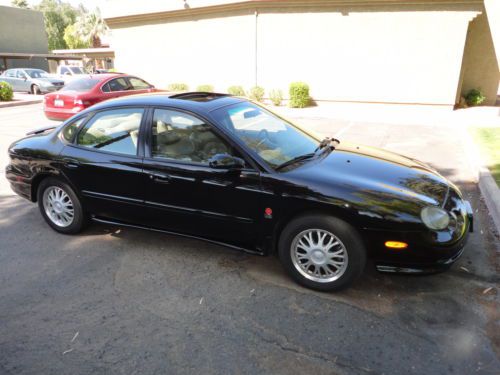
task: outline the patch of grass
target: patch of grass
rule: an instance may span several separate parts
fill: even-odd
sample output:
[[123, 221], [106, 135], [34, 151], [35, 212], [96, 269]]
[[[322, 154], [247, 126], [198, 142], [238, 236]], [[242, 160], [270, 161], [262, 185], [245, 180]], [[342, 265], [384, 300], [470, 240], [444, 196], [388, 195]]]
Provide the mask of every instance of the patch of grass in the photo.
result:
[[490, 171], [498, 186], [500, 187], [500, 128], [474, 128], [473, 131], [474, 137], [477, 143], [480, 147], [482, 152], [487, 159], [488, 167]]

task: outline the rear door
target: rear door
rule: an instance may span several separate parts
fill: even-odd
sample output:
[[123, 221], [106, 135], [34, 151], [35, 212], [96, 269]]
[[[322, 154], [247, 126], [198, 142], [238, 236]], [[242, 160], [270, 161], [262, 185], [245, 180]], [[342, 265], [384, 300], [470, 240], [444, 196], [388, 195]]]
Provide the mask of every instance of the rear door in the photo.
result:
[[139, 146], [139, 133], [145, 112], [144, 108], [136, 107], [124, 107], [103, 110], [96, 113], [89, 119], [85, 123], [72, 142], [65, 147], [62, 153], [63, 163], [63, 171], [75, 185], [82, 197], [87, 208], [98, 217], [133, 223], [141, 222], [142, 209], [144, 197], [143, 193], [146, 182], [143, 174], [141, 150]]
[[106, 83], [102, 86], [101, 90], [103, 94], [102, 100], [105, 100], [122, 96], [128, 95], [130, 94], [129, 90], [131, 89], [130, 84], [125, 77], [119, 77], [111, 80]]

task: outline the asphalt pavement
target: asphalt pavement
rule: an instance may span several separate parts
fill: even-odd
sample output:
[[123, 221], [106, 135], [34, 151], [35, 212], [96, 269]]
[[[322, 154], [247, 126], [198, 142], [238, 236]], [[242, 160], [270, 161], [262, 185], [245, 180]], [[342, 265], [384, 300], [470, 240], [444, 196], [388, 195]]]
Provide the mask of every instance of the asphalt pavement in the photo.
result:
[[45, 224], [35, 205], [12, 194], [4, 178], [7, 145], [31, 129], [53, 123], [43, 117], [41, 104], [0, 109], [0, 374], [304, 374], [498, 374], [500, 346], [498, 275], [499, 239], [486, 212], [460, 139], [461, 133], [448, 124], [410, 125], [359, 122], [295, 115], [297, 121], [327, 135], [335, 135], [343, 141], [352, 141], [384, 148], [418, 158], [434, 166], [458, 185], [475, 209], [475, 228], [463, 256], [449, 272], [428, 276], [389, 275], [377, 273], [370, 264], [361, 279], [348, 290], [337, 293], [319, 293], [298, 286], [288, 279], [276, 258], [252, 256], [203, 242], [127, 228], [93, 224], [81, 235], [67, 236], [56, 233]]

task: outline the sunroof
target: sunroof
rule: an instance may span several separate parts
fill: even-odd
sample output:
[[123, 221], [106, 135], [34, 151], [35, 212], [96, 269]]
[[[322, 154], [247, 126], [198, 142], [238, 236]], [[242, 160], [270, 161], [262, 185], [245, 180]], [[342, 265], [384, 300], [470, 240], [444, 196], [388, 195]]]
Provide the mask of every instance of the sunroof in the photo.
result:
[[200, 102], [207, 102], [223, 97], [231, 96], [228, 94], [219, 93], [197, 92], [186, 92], [188, 93], [183, 93], [170, 96], [169, 98], [175, 99], [179, 99], [195, 101]]

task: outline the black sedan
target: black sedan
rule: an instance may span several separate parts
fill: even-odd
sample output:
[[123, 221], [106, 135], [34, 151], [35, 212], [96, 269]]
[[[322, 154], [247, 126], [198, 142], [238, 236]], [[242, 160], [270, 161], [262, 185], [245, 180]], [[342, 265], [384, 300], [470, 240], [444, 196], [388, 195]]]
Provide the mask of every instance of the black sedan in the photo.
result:
[[345, 143], [331, 138], [321, 139], [253, 102], [223, 94], [205, 93], [186, 93], [177, 95], [151, 94], [112, 100], [90, 107], [56, 127], [33, 132], [10, 146], [6, 175], [14, 191], [39, 205], [41, 214], [52, 228], [61, 233], [72, 234], [80, 232], [89, 220], [135, 227], [198, 238], [260, 255], [277, 253], [288, 274], [302, 285], [319, 290], [337, 290], [350, 284], [363, 272], [367, 257], [372, 258], [379, 271], [423, 273], [445, 270], [461, 255], [469, 232], [472, 228], [472, 210], [457, 188], [427, 165], [413, 159], [378, 149]]

